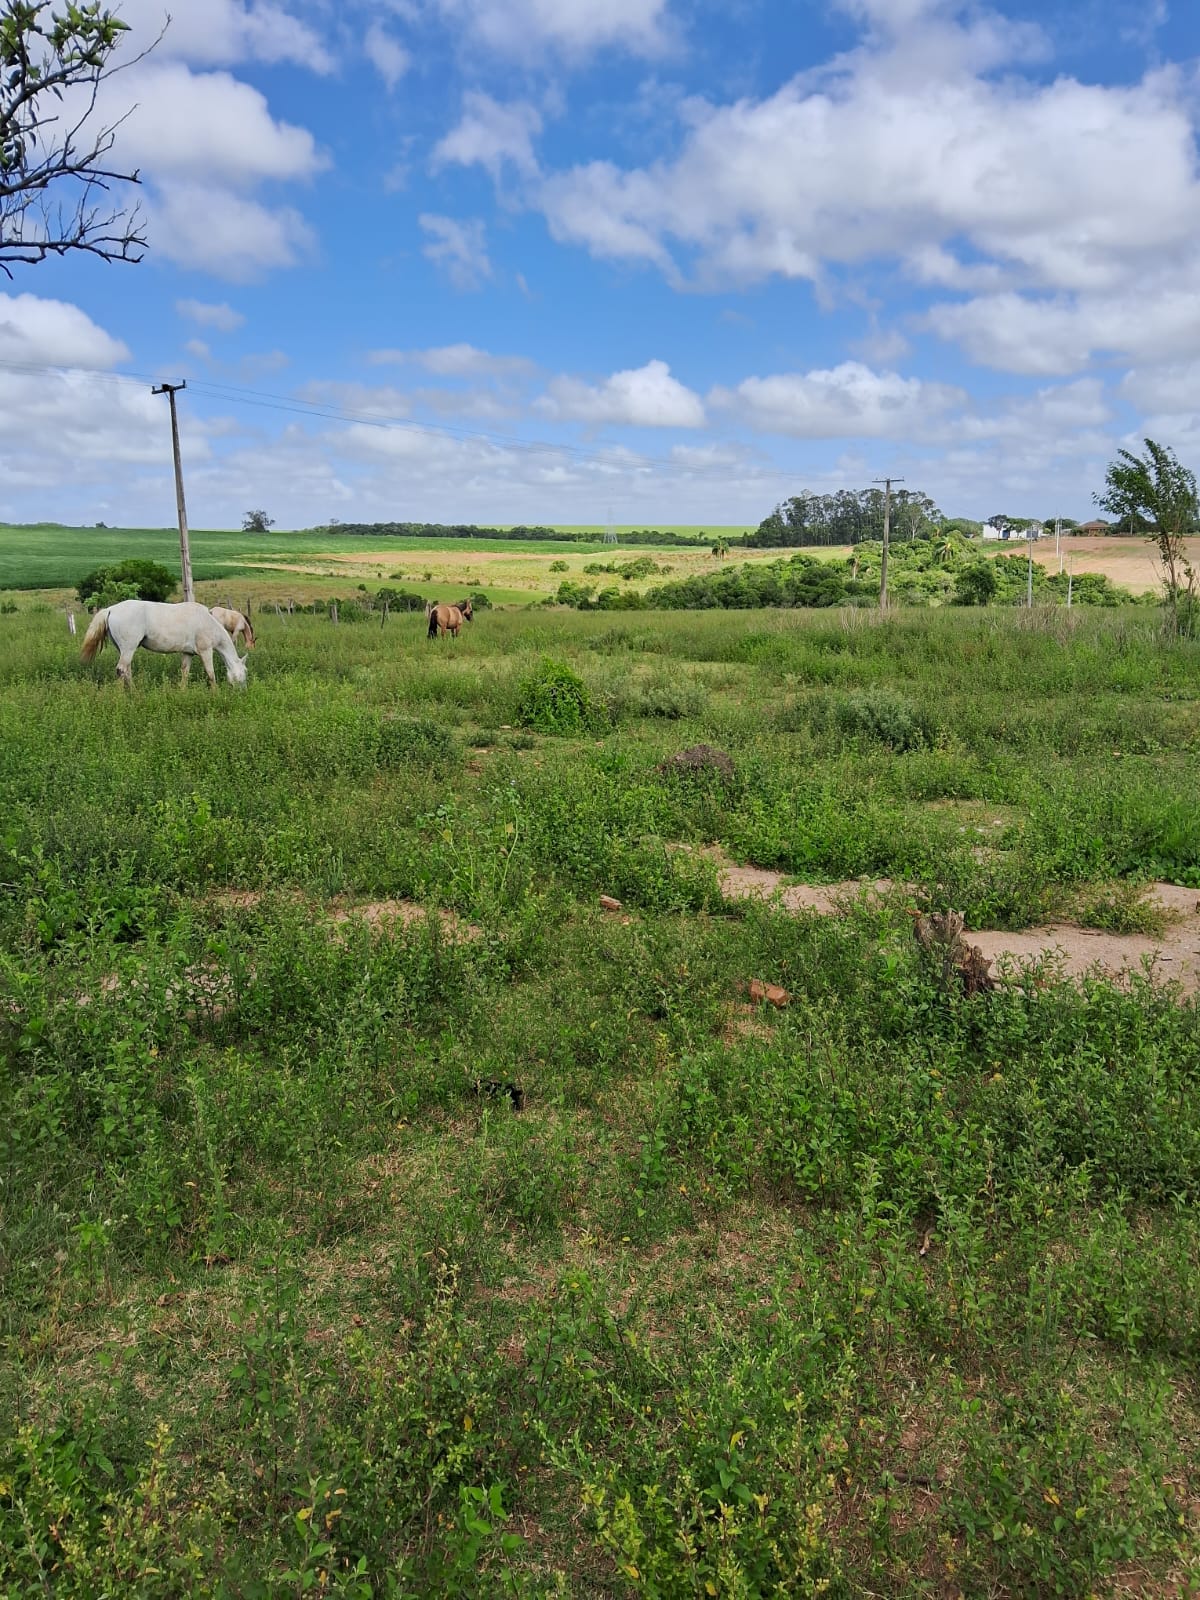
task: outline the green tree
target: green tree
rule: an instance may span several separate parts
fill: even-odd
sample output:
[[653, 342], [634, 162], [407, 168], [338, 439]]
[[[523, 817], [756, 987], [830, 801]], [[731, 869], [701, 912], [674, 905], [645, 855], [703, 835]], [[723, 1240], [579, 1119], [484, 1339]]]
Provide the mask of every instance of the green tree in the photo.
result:
[[95, 569], [80, 580], [76, 591], [84, 604], [111, 604], [122, 598], [138, 598], [154, 601], [166, 601], [175, 589], [176, 579], [169, 569], [154, 561], [143, 559], [131, 559], [123, 562]]
[[1186, 536], [1200, 524], [1196, 474], [1179, 462], [1173, 450], [1146, 437], [1144, 457], [1123, 449], [1107, 469], [1105, 493], [1094, 496], [1097, 505], [1121, 522], [1128, 520], [1150, 526], [1148, 536], [1155, 541], [1163, 567], [1164, 581], [1173, 628], [1179, 628], [1181, 595], [1186, 596], [1186, 613], [1190, 626], [1197, 578], [1187, 558]]
[[242, 531], [257, 533], [267, 533], [274, 524], [274, 519], [269, 517], [264, 510], [258, 509], [247, 512], [243, 519]]
[[958, 573], [955, 581], [954, 602], [959, 605], [982, 606], [989, 604], [995, 597], [998, 586], [998, 577], [992, 560], [979, 559], [963, 567]]
[[92, 115], [100, 85], [116, 71], [111, 60], [129, 25], [97, 2], [52, 5], [50, 0], [7, 0], [0, 14], [0, 269], [10, 276], [12, 264], [35, 264], [50, 256], [83, 250], [107, 260], [139, 261], [147, 243], [138, 210], [108, 203], [110, 186], [137, 185], [139, 174], [108, 163], [119, 123], [96, 122]]

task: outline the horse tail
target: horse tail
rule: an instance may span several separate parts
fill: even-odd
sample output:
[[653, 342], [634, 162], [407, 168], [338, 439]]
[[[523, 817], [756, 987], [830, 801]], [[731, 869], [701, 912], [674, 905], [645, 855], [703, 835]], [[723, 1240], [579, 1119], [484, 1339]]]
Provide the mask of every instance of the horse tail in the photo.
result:
[[438, 626], [438, 608], [431, 604], [427, 609], [428, 623], [427, 638], [432, 638], [436, 637]]
[[103, 646], [108, 636], [108, 608], [103, 608], [96, 613], [85, 634], [81, 652], [82, 660], [86, 663], [91, 662]]

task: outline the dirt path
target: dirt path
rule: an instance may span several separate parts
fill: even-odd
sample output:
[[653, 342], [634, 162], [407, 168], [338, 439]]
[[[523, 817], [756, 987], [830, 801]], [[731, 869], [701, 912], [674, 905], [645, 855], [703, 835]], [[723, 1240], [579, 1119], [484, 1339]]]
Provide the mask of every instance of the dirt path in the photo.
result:
[[[1065, 921], [1015, 932], [967, 929], [965, 935], [1000, 970], [1007, 964], [1018, 967], [1029, 961], [1046, 961], [1065, 976], [1077, 978], [1094, 971], [1117, 980], [1152, 961], [1155, 977], [1179, 982], [1186, 993], [1200, 992], [1200, 891], [1158, 882], [1148, 887], [1144, 898], [1162, 909], [1171, 920], [1161, 935], [1120, 935], [1089, 929]], [[855, 880], [818, 886], [787, 884], [782, 874], [754, 867], [723, 866], [718, 874], [723, 895], [729, 900], [752, 899], [775, 901], [787, 912], [811, 911], [823, 915], [838, 914], [863, 897], [884, 897], [896, 887], [890, 880]]]

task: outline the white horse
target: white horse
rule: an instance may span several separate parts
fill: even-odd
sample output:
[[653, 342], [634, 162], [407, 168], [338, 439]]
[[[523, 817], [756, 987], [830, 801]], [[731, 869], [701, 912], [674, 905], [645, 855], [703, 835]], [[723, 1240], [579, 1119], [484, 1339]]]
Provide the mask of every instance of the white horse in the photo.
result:
[[85, 634], [81, 659], [90, 663], [110, 636], [119, 653], [117, 676], [131, 688], [131, 659], [139, 646], [157, 653], [180, 653], [183, 657], [185, 683], [191, 656], [199, 655], [211, 687], [216, 687], [212, 657], [215, 649], [225, 663], [228, 681], [241, 686], [246, 682], [246, 668], [229, 634], [206, 607], [194, 602], [163, 603], [129, 599], [97, 612]]
[[226, 630], [235, 643], [241, 636], [247, 651], [254, 649], [256, 641], [250, 618], [235, 609], [218, 606], [210, 607], [213, 616]]

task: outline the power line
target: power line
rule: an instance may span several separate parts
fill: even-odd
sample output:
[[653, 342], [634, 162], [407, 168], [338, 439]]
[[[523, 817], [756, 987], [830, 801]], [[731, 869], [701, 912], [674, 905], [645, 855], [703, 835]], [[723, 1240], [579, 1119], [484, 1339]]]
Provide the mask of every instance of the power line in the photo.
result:
[[[326, 402], [308, 401], [232, 385], [193, 379], [190, 384], [190, 392], [207, 398], [320, 419], [378, 428], [385, 431], [404, 430], [430, 436], [484, 444], [493, 448], [530, 454], [566, 455], [582, 462], [619, 469], [654, 468], [701, 477], [729, 474], [726, 466], [703, 467], [614, 447], [602, 452], [567, 442], [531, 439], [491, 431], [470, 429], [360, 411]], [[64, 377], [85, 375], [101, 381], [139, 388], [156, 382], [154, 374], [126, 372], [120, 373], [87, 367], [13, 362], [0, 359], [0, 370]], [[779, 469], [758, 473], [762, 479], [794, 483], [797, 472]]]

